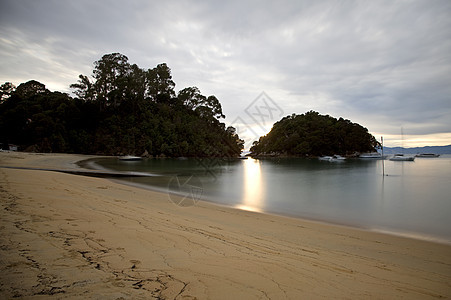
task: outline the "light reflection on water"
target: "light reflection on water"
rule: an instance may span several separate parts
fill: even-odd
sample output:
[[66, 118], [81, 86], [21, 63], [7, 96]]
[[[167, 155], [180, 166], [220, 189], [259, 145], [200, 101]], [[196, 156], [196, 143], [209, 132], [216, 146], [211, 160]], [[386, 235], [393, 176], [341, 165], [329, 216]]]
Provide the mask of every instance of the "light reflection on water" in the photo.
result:
[[244, 177], [244, 183], [243, 181], [244, 189], [242, 199], [242, 203], [235, 206], [235, 207], [240, 209], [258, 212], [263, 212], [263, 198], [264, 190], [260, 162], [259, 160], [249, 159], [242, 162]]
[[133, 178], [134, 182], [155, 186], [163, 190], [168, 188], [168, 181], [174, 176], [198, 176], [203, 185], [203, 199], [238, 208], [260, 212], [267, 212], [362, 227], [382, 231], [388, 231], [419, 236], [438, 237], [451, 243], [451, 156], [446, 155], [439, 158], [418, 158], [413, 162], [385, 161], [385, 172], [386, 176], [382, 176], [382, 161], [374, 161], [350, 160], [339, 164], [311, 159], [272, 159], [256, 160], [252, 159], [232, 161], [219, 164], [211, 164], [207, 171], [204, 164], [194, 160], [165, 160], [151, 159], [136, 163], [126, 163], [113, 159], [98, 162], [106, 168], [158, 173], [165, 176], [153, 178]]

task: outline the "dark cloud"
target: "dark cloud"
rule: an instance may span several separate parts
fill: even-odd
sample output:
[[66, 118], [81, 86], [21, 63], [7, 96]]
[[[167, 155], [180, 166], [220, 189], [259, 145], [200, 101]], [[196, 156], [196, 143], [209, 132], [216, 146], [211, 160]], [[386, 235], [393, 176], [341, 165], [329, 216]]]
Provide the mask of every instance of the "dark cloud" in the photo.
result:
[[216, 94], [221, 101], [230, 120], [238, 116], [242, 117], [244, 108], [263, 91], [272, 97], [287, 114], [304, 112], [311, 109], [359, 122], [378, 134], [397, 134], [401, 125], [411, 129], [411, 134], [422, 135], [451, 132], [451, 2], [446, 0], [428, 1], [233, 1], [98, 1], [23, 1], [3, 0], [0, 14], [0, 80], [19, 83], [32, 78], [41, 81], [51, 88], [65, 90], [76, 80], [79, 73], [90, 74], [93, 62], [106, 53], [121, 52], [144, 69], [166, 61], [171, 68], [178, 88], [196, 85], [206, 94]]

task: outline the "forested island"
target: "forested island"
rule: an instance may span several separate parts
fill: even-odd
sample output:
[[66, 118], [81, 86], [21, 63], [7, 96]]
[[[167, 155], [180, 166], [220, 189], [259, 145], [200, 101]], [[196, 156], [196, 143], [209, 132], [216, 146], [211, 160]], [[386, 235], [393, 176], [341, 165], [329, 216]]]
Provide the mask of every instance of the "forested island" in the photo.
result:
[[299, 115], [294, 114], [283, 118], [274, 124], [270, 132], [253, 143], [253, 145], [250, 150], [253, 156], [316, 156], [340, 154], [341, 155], [352, 155], [356, 153], [369, 152], [375, 151], [381, 144], [368, 131], [367, 129], [358, 124], [342, 118], [337, 119], [328, 115], [321, 115], [317, 112], [313, 111]]
[[80, 75], [78, 82], [71, 85], [76, 97], [60, 92], [51, 92], [40, 82], [33, 80], [20, 84], [17, 88], [10, 83], [2, 84], [0, 92], [0, 143], [18, 145], [20, 150], [38, 152], [56, 152], [111, 155], [122, 155], [126, 154], [175, 157], [232, 157], [240, 155], [244, 142], [240, 140], [233, 127], [227, 127], [219, 120], [225, 118], [219, 100], [214, 96], [203, 96], [197, 87], [187, 87], [175, 93], [175, 83], [172, 79], [171, 70], [164, 62], [154, 68], [146, 70], [128, 62], [128, 57], [119, 53], [105, 54], [101, 59], [95, 62], [92, 76]]
[[[10, 83], [2, 84], [0, 90], [0, 142], [3, 146], [13, 144], [23, 151], [115, 155], [133, 154], [160, 157], [238, 157], [243, 149], [244, 141], [240, 139], [233, 127], [228, 127], [220, 120], [224, 117], [220, 101], [214, 96], [203, 96], [197, 87], [188, 87], [175, 92], [175, 83], [172, 79], [171, 69], [164, 63], [146, 70], [128, 62], [128, 57], [119, 53], [105, 54], [101, 59], [95, 62], [92, 76], [80, 75], [78, 81], [70, 86], [76, 96], [60, 92], [51, 92], [40, 82], [33, 80], [20, 84], [17, 88]], [[304, 114], [287, 116], [275, 123], [271, 131], [253, 144], [251, 151], [254, 156], [276, 155], [297, 156], [314, 156], [338, 154], [347, 155], [357, 152], [372, 152], [380, 145], [367, 129], [348, 120], [334, 118], [311, 111]]]

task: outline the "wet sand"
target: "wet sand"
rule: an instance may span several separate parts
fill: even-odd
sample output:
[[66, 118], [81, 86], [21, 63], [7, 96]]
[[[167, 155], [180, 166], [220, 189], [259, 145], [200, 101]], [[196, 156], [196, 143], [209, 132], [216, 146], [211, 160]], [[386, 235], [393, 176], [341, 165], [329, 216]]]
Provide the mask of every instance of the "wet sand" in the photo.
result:
[[[451, 246], [447, 245], [291, 218], [243, 211], [202, 202], [190, 207], [181, 207], [173, 204], [167, 194], [140, 189], [119, 184], [106, 179], [81, 176], [50, 171], [0, 168], [0, 298], [22, 297], [26, 298], [117, 299], [312, 299], [323, 298], [420, 299], [451, 298]], [[0, 153], [0, 166], [11, 166], [45, 168], [78, 168], [74, 163], [87, 157], [78, 155], [48, 155], [17, 153]]]

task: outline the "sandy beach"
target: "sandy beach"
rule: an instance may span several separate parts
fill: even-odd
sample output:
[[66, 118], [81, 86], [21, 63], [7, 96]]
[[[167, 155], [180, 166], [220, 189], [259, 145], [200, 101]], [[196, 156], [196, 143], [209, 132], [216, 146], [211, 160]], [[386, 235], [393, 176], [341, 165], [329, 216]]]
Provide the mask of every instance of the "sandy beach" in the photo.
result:
[[[297, 219], [238, 210], [204, 202], [188, 207], [180, 207], [172, 203], [167, 194], [127, 186], [105, 179], [68, 174], [52, 171], [0, 168], [0, 233], [0, 298], [111, 299], [385, 299], [418, 299], [451, 298], [451, 245], [447, 245]], [[0, 166], [44, 168], [77, 169], [75, 162], [88, 158], [83, 155], [7, 153], [0, 154]]]

